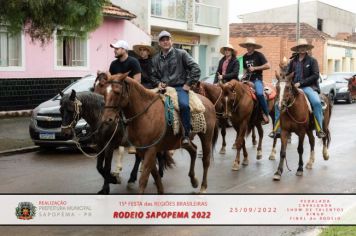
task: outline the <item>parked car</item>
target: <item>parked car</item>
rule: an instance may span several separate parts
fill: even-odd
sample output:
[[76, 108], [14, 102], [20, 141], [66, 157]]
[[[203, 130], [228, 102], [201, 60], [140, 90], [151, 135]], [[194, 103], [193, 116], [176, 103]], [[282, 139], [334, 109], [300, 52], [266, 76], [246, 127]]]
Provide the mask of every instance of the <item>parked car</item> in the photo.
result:
[[319, 84], [321, 92], [322, 93], [329, 97], [331, 102], [333, 102], [336, 94], [336, 82], [333, 80], [326, 78], [328, 77], [323, 77], [320, 73], [319, 80]]
[[[42, 103], [33, 110], [32, 116], [30, 121], [29, 130], [30, 135], [35, 145], [37, 145], [42, 148], [52, 148], [66, 146], [73, 146], [76, 144], [72, 138], [65, 137], [61, 132], [61, 117], [59, 109], [60, 107], [59, 103], [61, 98], [59, 94], [51, 99]], [[63, 90], [63, 93], [66, 94], [70, 93], [73, 89], [77, 92], [92, 91], [94, 82], [96, 77], [95, 75], [87, 75], [73, 83]], [[82, 119], [80, 119], [77, 124], [75, 128], [76, 133], [79, 138], [79, 142], [83, 145], [90, 144], [91, 138], [91, 134], [89, 125]]]
[[347, 79], [352, 77], [355, 73], [356, 72], [338, 72], [328, 75], [327, 79], [335, 81], [336, 85], [336, 92], [335, 96], [334, 101], [337, 102], [340, 100], [343, 100], [347, 102], [348, 103], [352, 103], [353, 101], [353, 99], [348, 87], [348, 83]]

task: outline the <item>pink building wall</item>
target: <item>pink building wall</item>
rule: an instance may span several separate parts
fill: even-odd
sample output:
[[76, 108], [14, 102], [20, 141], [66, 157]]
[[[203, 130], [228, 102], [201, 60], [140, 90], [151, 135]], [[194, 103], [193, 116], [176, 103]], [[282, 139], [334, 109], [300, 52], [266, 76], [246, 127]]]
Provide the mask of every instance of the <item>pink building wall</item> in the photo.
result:
[[9, 78], [45, 78], [68, 77], [80, 77], [92, 73], [96, 73], [97, 70], [108, 70], [111, 61], [115, 59], [113, 50], [109, 45], [117, 40], [122, 39], [127, 41], [131, 50], [133, 45], [142, 42], [150, 42], [150, 36], [129, 21], [110, 18], [105, 18], [104, 23], [97, 29], [89, 35], [88, 46], [89, 44], [88, 65], [86, 69], [72, 68], [64, 68], [66, 67], [56, 68], [55, 50], [56, 51], [54, 40], [42, 48], [40, 43], [33, 43], [29, 37], [25, 34], [24, 41], [24, 50], [25, 58], [23, 67], [25, 69], [21, 71], [5, 71], [0, 68], [0, 79]]

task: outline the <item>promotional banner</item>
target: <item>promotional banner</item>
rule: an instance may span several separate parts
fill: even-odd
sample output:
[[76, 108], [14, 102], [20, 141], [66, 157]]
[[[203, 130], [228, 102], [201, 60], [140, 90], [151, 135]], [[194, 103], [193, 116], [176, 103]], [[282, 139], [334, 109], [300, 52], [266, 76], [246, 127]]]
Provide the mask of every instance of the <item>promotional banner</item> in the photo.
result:
[[0, 213], [0, 225], [85, 225], [89, 224], [100, 225], [331, 225], [356, 225], [356, 195], [350, 195], [109, 195], [105, 196], [99, 195], [0, 195], [2, 206]]

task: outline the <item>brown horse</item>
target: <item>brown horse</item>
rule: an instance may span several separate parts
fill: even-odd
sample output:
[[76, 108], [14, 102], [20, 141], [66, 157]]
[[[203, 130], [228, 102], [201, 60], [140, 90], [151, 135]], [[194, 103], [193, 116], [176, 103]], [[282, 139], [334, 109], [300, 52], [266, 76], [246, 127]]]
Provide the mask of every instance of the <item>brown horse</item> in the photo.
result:
[[[262, 142], [263, 136], [262, 119], [262, 115], [260, 109], [257, 104], [259, 104], [253, 98], [251, 94], [249, 85], [235, 80], [233, 80], [225, 84], [221, 84], [224, 94], [227, 98], [228, 110], [231, 115], [230, 119], [234, 127], [237, 132], [237, 138], [235, 141], [237, 151], [236, 158], [234, 161], [232, 169], [236, 171], [240, 169], [240, 152], [242, 147], [244, 157], [242, 165], [248, 165], [248, 154], [246, 149], [244, 137], [248, 135], [251, 131], [253, 127], [256, 127], [259, 134], [259, 138], [257, 150], [257, 160], [260, 160], [262, 157]], [[273, 108], [273, 100], [268, 102], [270, 110]]]
[[215, 107], [217, 117], [221, 128], [222, 142], [222, 146], [219, 153], [221, 154], [225, 154], [226, 152], [226, 138], [225, 140], [226, 132], [226, 128], [228, 123], [227, 112], [225, 111], [224, 98], [222, 88], [219, 86], [214, 85], [204, 82], [200, 82], [200, 81], [193, 85], [192, 86], [192, 90], [197, 93], [208, 98], [214, 105]]
[[[281, 177], [283, 170], [284, 161], [286, 157], [287, 140], [287, 136], [292, 132], [296, 133], [299, 138], [298, 149], [299, 159], [298, 168], [296, 174], [298, 176], [303, 176], [303, 145], [305, 134], [308, 135], [311, 151], [309, 160], [306, 166], [308, 169], [312, 168], [315, 158], [314, 148], [315, 144], [315, 140], [312, 132], [315, 126], [313, 116], [309, 111], [307, 98], [301, 90], [295, 87], [293, 83], [292, 84], [293, 73], [287, 75], [284, 69], [279, 75], [276, 71], [276, 76], [278, 80], [277, 87], [277, 91], [279, 98], [278, 105], [281, 111], [280, 116], [281, 138], [281, 143], [280, 160], [278, 168], [274, 175], [273, 179], [279, 181]], [[321, 95], [323, 100], [326, 101], [327, 106], [324, 111], [323, 130], [327, 136], [323, 140], [323, 154], [324, 160], [329, 160], [328, 148], [331, 138], [330, 140], [329, 122], [331, 117], [332, 105], [328, 97]]]
[[[155, 164], [155, 157], [157, 152], [172, 150], [180, 148], [182, 132], [178, 135], [174, 135], [172, 127], [167, 125], [165, 110], [165, 105], [161, 100], [160, 95], [144, 88], [143, 86], [127, 76], [127, 74], [119, 74], [109, 77], [109, 85], [105, 94], [105, 110], [103, 116], [103, 122], [110, 123], [118, 121], [124, 128], [127, 142], [135, 145], [139, 153], [144, 156], [143, 163], [143, 170], [139, 181], [140, 193], [144, 193], [150, 172], [155, 180], [158, 192], [163, 194], [163, 186]], [[204, 115], [206, 122], [206, 133], [197, 133], [202, 143], [203, 155], [202, 159], [203, 165], [203, 178], [200, 191], [202, 193], [206, 191], [207, 187], [207, 176], [212, 154], [212, 146], [216, 143], [218, 128], [217, 130], [215, 111], [214, 105], [205, 97], [198, 95], [205, 107]], [[194, 188], [198, 187], [198, 181], [195, 175], [195, 162], [197, 153], [195, 144], [191, 143], [186, 149], [189, 152], [191, 159], [189, 175], [191, 183]]]

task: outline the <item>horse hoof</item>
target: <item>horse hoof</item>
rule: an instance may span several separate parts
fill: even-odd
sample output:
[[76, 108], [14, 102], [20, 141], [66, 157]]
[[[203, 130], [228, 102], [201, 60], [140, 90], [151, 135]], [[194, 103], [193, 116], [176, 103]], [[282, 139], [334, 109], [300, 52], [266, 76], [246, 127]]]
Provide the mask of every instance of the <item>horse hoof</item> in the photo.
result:
[[232, 149], [236, 149], [236, 144], [233, 144]]
[[275, 156], [274, 155], [270, 155], [269, 158], [269, 160], [275, 160]]
[[98, 194], [107, 195], [109, 194], [109, 190], [105, 190], [103, 189], [99, 191]]
[[242, 164], [242, 165], [246, 166], [249, 165], [249, 160], [244, 160]]
[[308, 163], [306, 165], [307, 170], [308, 169], [312, 169], [312, 164]]
[[281, 180], [281, 176], [276, 174], [275, 174], [273, 178], [274, 181], [280, 181]]
[[201, 187], [200, 192], [198, 193], [202, 194], [206, 194], [207, 193], [206, 188]]
[[129, 182], [127, 185], [128, 190], [129, 189], [133, 189], [135, 185], [133, 182]]
[[241, 166], [235, 162], [233, 165], [232, 169], [233, 171], [237, 171], [240, 170]]
[[257, 141], [253, 141], [252, 143], [254, 147], [255, 146], [257, 145]]
[[199, 182], [197, 178], [195, 177], [193, 181], [192, 182], [192, 186], [193, 188], [197, 188], [199, 186]]
[[325, 161], [329, 160], [329, 155], [323, 155], [323, 157]]
[[226, 154], [226, 150], [225, 149], [221, 149], [219, 153], [220, 154]]
[[256, 159], [259, 160], [261, 160], [262, 159], [262, 155], [257, 155]]
[[296, 176], [303, 176], [303, 171], [297, 171], [296, 174]]

